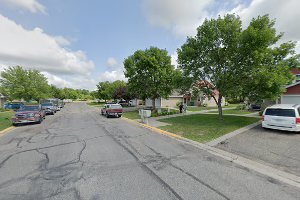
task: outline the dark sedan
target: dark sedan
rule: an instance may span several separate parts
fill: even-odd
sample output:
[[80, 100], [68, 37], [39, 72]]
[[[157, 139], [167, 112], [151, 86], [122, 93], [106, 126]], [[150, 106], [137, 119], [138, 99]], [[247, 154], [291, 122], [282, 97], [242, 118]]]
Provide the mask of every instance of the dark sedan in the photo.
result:
[[13, 102], [11, 103], [6, 103], [4, 106], [5, 109], [9, 109], [16, 110], [20, 109], [24, 104], [20, 102], [21, 103]]

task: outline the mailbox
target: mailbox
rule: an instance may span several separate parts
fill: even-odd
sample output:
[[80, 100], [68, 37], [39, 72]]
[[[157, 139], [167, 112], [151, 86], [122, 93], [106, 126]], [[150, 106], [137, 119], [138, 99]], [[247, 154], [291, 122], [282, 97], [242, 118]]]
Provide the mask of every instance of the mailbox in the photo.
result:
[[151, 117], [151, 110], [143, 110], [143, 116], [147, 118]]
[[151, 110], [146, 110], [140, 109], [139, 111], [139, 115], [143, 118], [147, 118], [151, 117]]

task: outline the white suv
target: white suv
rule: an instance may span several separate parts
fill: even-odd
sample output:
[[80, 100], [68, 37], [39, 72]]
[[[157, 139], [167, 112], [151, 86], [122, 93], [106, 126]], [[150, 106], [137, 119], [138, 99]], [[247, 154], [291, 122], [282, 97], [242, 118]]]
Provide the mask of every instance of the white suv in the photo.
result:
[[296, 104], [278, 104], [266, 108], [263, 113], [262, 118], [262, 127], [265, 128], [275, 129], [282, 130], [299, 132], [300, 130], [300, 105]]

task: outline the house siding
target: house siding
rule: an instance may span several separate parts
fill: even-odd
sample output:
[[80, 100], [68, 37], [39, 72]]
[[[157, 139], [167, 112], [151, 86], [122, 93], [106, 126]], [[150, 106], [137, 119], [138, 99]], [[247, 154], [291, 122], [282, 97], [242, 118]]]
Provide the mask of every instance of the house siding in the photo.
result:
[[162, 107], [177, 107], [176, 103], [177, 104], [179, 102], [183, 102], [183, 97], [170, 97], [167, 99], [162, 99], [161, 102]]
[[297, 85], [293, 86], [292, 86], [288, 88], [287, 87], [287, 91], [283, 94], [286, 95], [300, 95], [300, 84]]

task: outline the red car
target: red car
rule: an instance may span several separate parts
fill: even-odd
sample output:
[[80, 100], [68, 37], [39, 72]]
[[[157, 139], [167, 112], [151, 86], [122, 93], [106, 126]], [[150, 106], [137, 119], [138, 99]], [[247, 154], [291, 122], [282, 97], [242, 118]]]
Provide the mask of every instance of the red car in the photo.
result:
[[121, 117], [123, 113], [123, 109], [121, 105], [119, 104], [105, 104], [104, 108], [101, 109], [101, 114], [106, 116], [108, 118], [110, 116], [112, 116]]
[[45, 113], [42, 109], [41, 105], [24, 105], [16, 112], [15, 117], [12, 118], [12, 121], [13, 125], [23, 124], [28, 123], [41, 123], [45, 117]]

